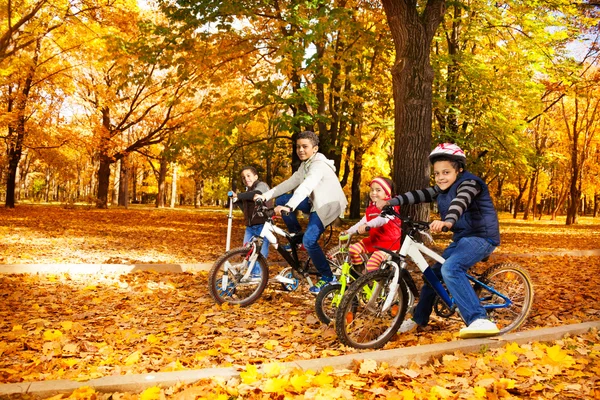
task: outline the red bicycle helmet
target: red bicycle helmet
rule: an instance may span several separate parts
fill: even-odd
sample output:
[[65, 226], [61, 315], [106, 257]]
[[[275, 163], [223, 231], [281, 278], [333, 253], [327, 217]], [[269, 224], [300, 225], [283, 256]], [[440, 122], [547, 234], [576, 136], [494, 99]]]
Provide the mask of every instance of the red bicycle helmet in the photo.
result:
[[435, 147], [435, 149], [429, 154], [429, 159], [432, 164], [438, 158], [442, 157], [446, 158], [466, 164], [466, 157], [464, 151], [460, 147], [455, 144], [451, 143], [442, 143]]

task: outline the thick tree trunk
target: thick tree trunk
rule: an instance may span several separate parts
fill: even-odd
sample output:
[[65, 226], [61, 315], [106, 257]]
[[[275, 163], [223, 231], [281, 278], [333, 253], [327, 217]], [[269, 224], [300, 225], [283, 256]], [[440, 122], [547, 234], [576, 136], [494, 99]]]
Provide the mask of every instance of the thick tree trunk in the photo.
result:
[[108, 208], [108, 200], [110, 177], [110, 167], [112, 162], [108, 156], [100, 154], [100, 162], [97, 175], [98, 188], [97, 195], [97, 208], [105, 209]]
[[360, 218], [361, 213], [360, 213], [362, 202], [360, 190], [361, 185], [362, 171], [362, 162], [364, 151], [362, 148], [355, 148], [355, 158], [352, 182], [351, 187], [351, 194], [350, 211], [349, 218], [354, 219]]
[[[393, 177], [400, 193], [429, 186], [430, 167], [428, 161], [428, 155], [431, 150], [432, 98], [433, 70], [430, 63], [430, 53], [431, 41], [444, 15], [446, 2], [442, 0], [429, 0], [420, 15], [417, 2], [407, 1], [382, 0], [395, 46], [396, 58], [392, 71], [394, 100], [395, 104], [395, 133]], [[419, 220], [427, 220], [429, 215], [428, 204], [412, 207], [403, 207], [403, 214], [410, 214]]]

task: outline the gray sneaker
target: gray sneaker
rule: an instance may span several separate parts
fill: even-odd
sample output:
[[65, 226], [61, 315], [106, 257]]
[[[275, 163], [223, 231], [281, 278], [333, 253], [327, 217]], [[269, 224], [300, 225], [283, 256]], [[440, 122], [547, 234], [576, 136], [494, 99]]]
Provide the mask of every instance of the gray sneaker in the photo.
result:
[[405, 333], [410, 332], [414, 330], [418, 327], [418, 324], [414, 321], [415, 320], [409, 319], [403, 322], [400, 327], [398, 331], [398, 332], [403, 333]]

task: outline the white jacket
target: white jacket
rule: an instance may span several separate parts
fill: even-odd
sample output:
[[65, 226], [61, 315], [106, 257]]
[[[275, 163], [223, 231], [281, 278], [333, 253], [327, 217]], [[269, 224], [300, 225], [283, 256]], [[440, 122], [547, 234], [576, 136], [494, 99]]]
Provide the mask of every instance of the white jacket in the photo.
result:
[[336, 169], [333, 161], [328, 159], [321, 153], [316, 153], [313, 157], [301, 163], [297, 171], [289, 178], [264, 194], [267, 200], [279, 196], [294, 189], [293, 195], [286, 205], [293, 210], [308, 196], [312, 204], [311, 212], [315, 211], [321, 220], [324, 226], [331, 224], [336, 219], [343, 216], [348, 203], [337, 176], [335, 172]]

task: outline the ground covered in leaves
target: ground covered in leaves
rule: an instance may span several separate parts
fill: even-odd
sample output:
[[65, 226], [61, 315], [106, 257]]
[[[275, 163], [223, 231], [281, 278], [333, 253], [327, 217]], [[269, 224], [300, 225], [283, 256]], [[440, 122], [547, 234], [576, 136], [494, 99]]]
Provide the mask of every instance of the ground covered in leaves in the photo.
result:
[[[0, 383], [59, 379], [86, 380], [102, 376], [223, 366], [236, 366], [251, 372], [253, 365], [356, 353], [338, 343], [334, 330], [319, 323], [314, 314], [314, 299], [304, 286], [291, 294], [272, 283], [258, 303], [248, 308], [216, 306], [208, 295], [206, 273], [161, 274], [142, 271], [126, 275], [0, 275]], [[0, 263], [189, 263], [210, 262], [223, 252], [227, 228], [226, 210], [85, 209], [65, 210], [59, 207], [19, 206], [13, 210], [0, 209]], [[564, 251], [600, 248], [600, 220], [582, 219], [580, 225], [567, 227], [560, 221], [520, 221], [503, 216], [501, 223], [503, 244], [487, 264], [508, 260], [518, 262], [530, 272], [536, 293], [532, 314], [523, 329], [562, 325], [600, 319], [600, 256], [578, 257], [557, 254]], [[475, 383], [483, 379], [482, 387], [514, 394], [515, 374], [489, 381], [495, 369], [465, 378], [465, 372], [455, 371], [465, 362], [472, 362], [471, 371], [481, 357], [458, 355], [459, 363], [447, 358], [416, 372], [427, 383], [420, 392], [410, 383], [419, 379], [408, 374], [413, 368], [378, 373], [382, 366], [371, 367], [368, 379], [354, 371], [349, 380], [358, 383], [323, 386], [314, 382], [345, 380], [337, 373], [293, 378], [294, 374], [256, 375], [254, 382], [221, 382], [224, 398], [237, 395], [230, 390], [240, 390], [239, 397], [269, 395], [271, 385], [292, 385], [298, 379], [310, 387], [315, 399], [322, 388], [340, 389], [340, 398], [353, 389], [370, 393], [393, 378], [397, 391], [411, 390], [421, 396], [428, 391], [445, 389], [457, 394], [460, 385], [476, 388]], [[546, 357], [572, 357], [580, 379], [566, 380], [564, 385], [580, 385], [589, 372], [572, 351], [588, 354], [592, 369], [598, 376], [598, 337], [596, 333], [559, 345], [559, 351], [541, 344], [504, 351], [515, 355], [520, 362], [538, 363]], [[447, 320], [436, 319], [426, 330], [397, 337], [386, 345], [386, 349], [456, 340], [460, 323], [455, 317]], [[565, 392], [555, 392], [555, 383], [547, 383], [549, 366], [518, 381], [522, 391], [523, 379], [527, 377], [527, 393], [567, 393], [579, 386], [568, 386]], [[234, 224], [232, 243], [241, 241], [243, 230], [238, 214]], [[440, 372], [456, 377], [452, 385], [434, 384]], [[203, 386], [170, 388], [172, 396], [187, 390], [202, 392]], [[598, 385], [588, 379], [588, 393], [592, 399]], [[164, 392], [148, 394], [147, 399], [164, 397]], [[535, 371], [527, 363], [523, 367]]]

